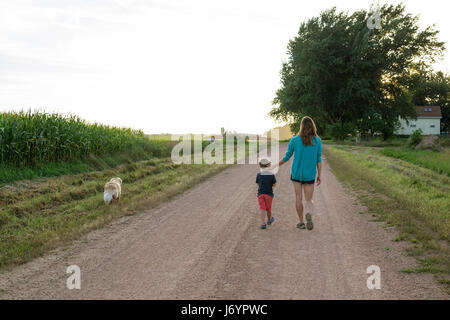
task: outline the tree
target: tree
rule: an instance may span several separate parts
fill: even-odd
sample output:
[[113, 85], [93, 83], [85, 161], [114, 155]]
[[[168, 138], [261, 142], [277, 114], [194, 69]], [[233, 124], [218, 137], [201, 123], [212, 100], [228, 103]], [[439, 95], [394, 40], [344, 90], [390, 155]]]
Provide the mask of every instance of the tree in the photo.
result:
[[431, 26], [419, 31], [417, 17], [405, 13], [405, 7], [401, 5], [394, 6], [385, 4], [379, 9], [381, 20], [381, 29], [369, 29], [366, 22], [375, 9], [370, 12], [363, 10], [350, 14], [346, 12], [338, 12], [335, 8], [329, 9], [301, 24], [298, 35], [288, 43], [288, 60], [282, 65], [281, 76], [281, 87], [276, 93], [270, 115], [279, 120], [287, 120], [293, 122], [293, 129], [297, 129], [300, 118], [305, 114], [313, 117], [322, 131], [326, 126], [338, 123], [356, 128], [363, 133], [381, 133], [385, 139], [392, 135], [398, 123], [398, 117], [415, 117], [415, 112], [412, 101], [413, 95], [408, 87], [411, 80], [411, 70], [421, 68], [428, 70], [436, 57], [440, 56], [445, 48], [443, 43], [437, 40], [437, 32]]

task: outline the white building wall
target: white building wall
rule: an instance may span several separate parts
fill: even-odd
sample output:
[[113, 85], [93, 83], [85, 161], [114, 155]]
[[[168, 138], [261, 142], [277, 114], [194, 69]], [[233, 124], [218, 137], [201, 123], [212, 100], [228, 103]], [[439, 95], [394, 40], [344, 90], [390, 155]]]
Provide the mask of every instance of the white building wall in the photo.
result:
[[400, 119], [400, 127], [396, 133], [403, 135], [410, 135], [414, 131], [420, 128], [423, 132], [423, 135], [440, 135], [440, 118], [419, 118], [416, 120], [409, 120], [408, 125], [404, 119]]

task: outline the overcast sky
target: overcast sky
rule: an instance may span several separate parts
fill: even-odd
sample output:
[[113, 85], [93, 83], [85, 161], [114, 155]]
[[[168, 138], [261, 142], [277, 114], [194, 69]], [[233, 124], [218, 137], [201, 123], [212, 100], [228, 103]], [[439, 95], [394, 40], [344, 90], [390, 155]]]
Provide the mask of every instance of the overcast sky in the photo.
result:
[[[276, 90], [279, 86], [279, 72], [285, 58], [287, 41], [296, 35], [300, 23], [328, 8], [336, 6], [341, 10], [369, 9], [371, 1], [287, 0], [266, 1], [262, 0], [31, 0], [0, 0], [0, 111], [41, 108], [50, 111], [76, 114], [89, 121], [143, 129], [147, 133], [219, 132], [220, 127], [240, 132], [261, 133], [277, 124], [267, 116]], [[407, 0], [406, 5], [409, 12], [420, 15], [422, 26], [434, 23], [441, 32], [440, 40], [450, 43], [450, 22], [445, 0]], [[445, 60], [438, 63], [437, 68], [449, 72], [450, 60], [447, 52]]]

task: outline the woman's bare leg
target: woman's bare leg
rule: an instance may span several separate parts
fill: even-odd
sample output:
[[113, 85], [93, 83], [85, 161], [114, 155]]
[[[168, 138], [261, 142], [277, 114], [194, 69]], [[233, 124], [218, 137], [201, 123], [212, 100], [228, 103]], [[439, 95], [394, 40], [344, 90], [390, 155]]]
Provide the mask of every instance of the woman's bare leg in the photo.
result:
[[313, 198], [314, 188], [314, 184], [305, 184], [303, 185], [302, 185], [306, 203], [305, 204], [306, 213], [308, 213], [312, 214], [313, 210]]
[[305, 195], [306, 205], [306, 218], [307, 222], [306, 223], [306, 228], [311, 231], [314, 227], [312, 220], [313, 200], [312, 201], [314, 189], [314, 184], [304, 184], [303, 186], [303, 190]]
[[296, 204], [296, 210], [301, 223], [303, 223], [303, 213], [302, 194], [302, 187], [301, 183], [294, 181], [293, 182], [294, 190], [295, 194]]

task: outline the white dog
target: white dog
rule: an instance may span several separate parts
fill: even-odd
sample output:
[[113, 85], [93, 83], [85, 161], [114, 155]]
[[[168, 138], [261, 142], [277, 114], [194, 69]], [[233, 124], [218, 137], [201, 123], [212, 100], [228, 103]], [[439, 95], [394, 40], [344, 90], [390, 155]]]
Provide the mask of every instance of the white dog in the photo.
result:
[[113, 199], [116, 200], [120, 200], [121, 192], [121, 188], [122, 180], [119, 178], [112, 178], [110, 181], [105, 184], [104, 195], [104, 201], [107, 205], [111, 203]]

